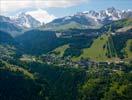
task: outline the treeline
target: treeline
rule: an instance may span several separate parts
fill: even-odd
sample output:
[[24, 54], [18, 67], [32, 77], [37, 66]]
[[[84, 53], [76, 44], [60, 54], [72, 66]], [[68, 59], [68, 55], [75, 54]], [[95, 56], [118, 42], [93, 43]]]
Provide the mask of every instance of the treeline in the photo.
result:
[[[116, 49], [116, 52], [118, 56], [119, 57], [123, 59], [124, 58], [126, 54], [125, 55], [125, 50], [123, 48], [127, 47], [126, 46], [127, 41], [130, 39], [132, 39], [132, 34], [130, 33], [126, 33], [128, 32], [124, 33], [123, 33], [112, 36], [113, 41], [115, 49]], [[131, 46], [130, 47], [131, 49]]]

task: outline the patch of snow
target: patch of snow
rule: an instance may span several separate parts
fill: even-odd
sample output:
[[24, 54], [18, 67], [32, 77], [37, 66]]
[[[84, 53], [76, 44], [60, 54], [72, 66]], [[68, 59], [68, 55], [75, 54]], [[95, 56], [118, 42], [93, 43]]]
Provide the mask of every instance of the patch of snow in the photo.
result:
[[63, 21], [68, 20], [72, 19], [71, 18], [71, 16], [66, 16], [63, 20]]

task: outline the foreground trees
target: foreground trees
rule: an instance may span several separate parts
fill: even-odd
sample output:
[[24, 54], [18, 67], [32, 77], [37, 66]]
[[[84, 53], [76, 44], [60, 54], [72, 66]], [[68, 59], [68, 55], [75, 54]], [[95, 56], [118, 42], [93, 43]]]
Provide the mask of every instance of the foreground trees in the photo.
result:
[[[131, 65], [122, 64], [120, 65], [123, 69], [122, 70], [117, 68], [114, 64], [106, 66], [100, 65], [102, 66], [92, 66], [86, 69], [76, 68], [65, 68], [52, 65], [47, 65], [43, 63], [37, 62], [15, 62], [17, 63], [9, 61], [11, 62], [0, 61], [0, 99], [5, 100], [131, 100], [132, 98], [131, 92], [132, 90], [132, 80]], [[30, 75], [31, 75], [35, 78], [28, 77], [26, 77]], [[17, 69], [20, 69], [19, 68], [23, 69], [22, 71]], [[13, 68], [18, 68], [15, 70], [16, 69]]]

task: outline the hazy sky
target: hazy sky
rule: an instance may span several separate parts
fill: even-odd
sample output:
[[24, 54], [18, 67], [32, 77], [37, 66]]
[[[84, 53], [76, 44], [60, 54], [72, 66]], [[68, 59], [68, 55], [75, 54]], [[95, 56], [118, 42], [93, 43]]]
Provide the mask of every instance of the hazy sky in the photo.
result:
[[109, 7], [114, 7], [118, 9], [124, 9], [124, 10], [128, 9], [132, 9], [132, 0], [0, 0], [0, 15], [8, 15], [6, 16], [14, 15], [19, 12], [26, 12], [30, 14], [39, 15], [36, 17], [42, 17], [40, 18], [47, 16], [45, 17], [50, 19], [49, 20], [53, 19], [57, 17], [60, 17], [73, 14], [77, 12], [85, 11], [90, 10], [100, 10], [105, 9]]

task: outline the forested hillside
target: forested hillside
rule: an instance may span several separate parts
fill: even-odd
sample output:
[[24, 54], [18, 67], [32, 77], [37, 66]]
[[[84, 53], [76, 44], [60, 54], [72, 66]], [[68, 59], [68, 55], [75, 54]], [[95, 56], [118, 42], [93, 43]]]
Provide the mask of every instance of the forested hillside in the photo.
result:
[[47, 65], [43, 63], [37, 62], [25, 62], [17, 61], [17, 58], [16, 60], [7, 62], [3, 61], [0, 61], [0, 78], [1, 76], [0, 94], [2, 94], [2, 100], [8, 100], [6, 99], [14, 100], [18, 100], [16, 99], [23, 100], [22, 99], [26, 100], [30, 99], [35, 100], [63, 100], [74, 100], [92, 100], [90, 99], [97, 100], [113, 100], [118, 99], [122, 100], [126, 99], [127, 100], [131, 100], [132, 96], [131, 95], [132, 86], [131, 85], [131, 78], [132, 76], [130, 71], [132, 70], [130, 65], [122, 64], [118, 65], [112, 64], [106, 67], [105, 65], [97, 66], [92, 66], [86, 69], [66, 68], [56, 66], [52, 65]]

